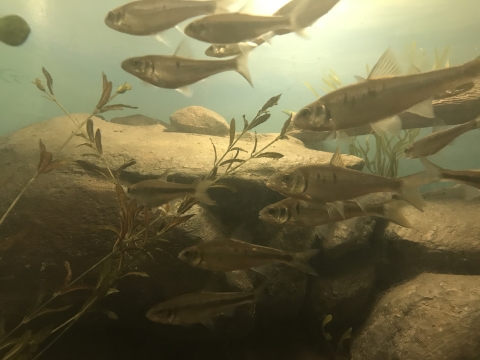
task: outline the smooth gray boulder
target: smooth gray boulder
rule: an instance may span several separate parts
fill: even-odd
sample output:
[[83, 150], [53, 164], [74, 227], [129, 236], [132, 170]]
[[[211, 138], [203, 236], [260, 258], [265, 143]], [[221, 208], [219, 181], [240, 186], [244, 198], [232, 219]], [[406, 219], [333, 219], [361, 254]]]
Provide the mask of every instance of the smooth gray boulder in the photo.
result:
[[480, 352], [480, 276], [453, 275], [425, 273], [412, 280], [389, 291], [379, 300], [363, 328], [354, 337], [351, 349], [352, 360], [477, 360]]
[[218, 136], [227, 136], [229, 133], [229, 125], [225, 119], [222, 116], [215, 112], [206, 108], [199, 106], [189, 106], [173, 112], [170, 117], [171, 124], [181, 132]]

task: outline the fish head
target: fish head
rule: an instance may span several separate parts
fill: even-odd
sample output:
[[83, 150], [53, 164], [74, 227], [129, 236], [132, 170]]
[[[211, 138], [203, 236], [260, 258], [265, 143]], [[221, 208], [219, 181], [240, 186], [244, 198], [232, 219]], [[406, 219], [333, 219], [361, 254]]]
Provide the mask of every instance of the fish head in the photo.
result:
[[175, 324], [176, 313], [176, 309], [172, 307], [165, 307], [162, 303], [152, 307], [147, 313], [146, 316], [149, 320], [155, 322], [165, 324]]
[[212, 57], [222, 57], [226, 50], [226, 45], [220, 44], [211, 44], [205, 51], [205, 55]]
[[407, 146], [404, 151], [404, 156], [408, 158], [413, 158], [414, 156], [413, 149], [414, 151], [413, 147], [413, 143], [412, 145]]
[[196, 266], [200, 264], [202, 260], [202, 255], [198, 248], [194, 246], [183, 250], [178, 256], [178, 258], [184, 262], [189, 264], [193, 266]]
[[269, 223], [282, 224], [286, 223], [290, 217], [288, 207], [281, 203], [278, 203], [267, 206], [260, 211], [259, 216], [260, 219]]
[[125, 16], [125, 11], [122, 7], [109, 11], [104, 20], [105, 24], [109, 27], [115, 30], [122, 32], [126, 32], [129, 28], [129, 26], [124, 22]]
[[293, 120], [293, 124], [298, 128], [306, 130], [321, 131], [334, 131], [335, 128], [330, 115], [330, 112], [326, 104], [315, 102], [306, 106], [299, 111], [295, 116]]
[[307, 185], [307, 181], [304, 175], [298, 170], [293, 169], [285, 171], [276, 173], [269, 177], [266, 184], [268, 187], [287, 196], [293, 196], [298, 195], [303, 193]]
[[194, 21], [189, 24], [185, 27], [184, 32], [187, 36], [197, 39], [197, 40], [206, 41], [210, 32], [210, 28], [207, 23], [206, 23], [199, 20], [198, 21]]
[[151, 77], [154, 72], [154, 66], [152, 62], [146, 57], [134, 57], [123, 61], [121, 65], [122, 69], [131, 74], [140, 78]]

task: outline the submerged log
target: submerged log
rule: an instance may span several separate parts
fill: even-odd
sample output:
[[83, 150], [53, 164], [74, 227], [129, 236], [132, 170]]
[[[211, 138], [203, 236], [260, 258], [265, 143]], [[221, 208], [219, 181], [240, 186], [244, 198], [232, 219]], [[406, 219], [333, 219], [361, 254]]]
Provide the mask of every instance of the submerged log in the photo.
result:
[[[475, 81], [468, 83], [457, 88], [458, 91], [453, 96], [450, 94], [443, 94], [437, 97], [433, 102], [435, 118], [426, 118], [416, 114], [405, 112], [399, 115], [402, 121], [402, 128], [406, 129], [432, 127], [440, 124], [451, 125], [456, 125], [468, 122], [480, 115], [480, 79], [475, 79]], [[319, 132], [304, 130], [293, 130], [288, 134], [306, 143], [316, 142], [326, 140], [330, 134], [329, 132]], [[371, 127], [367, 125], [344, 131], [350, 136], [363, 135], [371, 133]]]

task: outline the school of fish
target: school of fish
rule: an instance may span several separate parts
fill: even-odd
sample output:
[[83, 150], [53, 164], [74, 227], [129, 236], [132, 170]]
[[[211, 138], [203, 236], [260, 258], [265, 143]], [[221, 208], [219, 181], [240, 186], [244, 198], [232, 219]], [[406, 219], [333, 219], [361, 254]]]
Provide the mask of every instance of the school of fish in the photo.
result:
[[[204, 54], [223, 60], [201, 60], [193, 58], [183, 40], [172, 55], [142, 55], [124, 60], [121, 64], [122, 69], [145, 82], [158, 87], [177, 90], [187, 95], [191, 93], [190, 85], [214, 75], [228, 71], [238, 72], [253, 88], [253, 83], [248, 66], [248, 54], [273, 37], [293, 33], [303, 34], [303, 30], [313, 24], [332, 9], [341, 0], [292, 0], [271, 15], [254, 15], [233, 10], [237, 0], [141, 0], [131, 2], [110, 11], [105, 18], [105, 24], [116, 31], [137, 36], [154, 36], [162, 42], [162, 31], [176, 27], [184, 21], [196, 17], [182, 31], [187, 37], [210, 44]], [[480, 117], [460, 125], [437, 132], [416, 141], [405, 149], [405, 157], [420, 159], [426, 170], [396, 179], [346, 168], [338, 148], [328, 163], [301, 164], [288, 170], [276, 172], [267, 179], [266, 185], [287, 198], [260, 210], [259, 217], [263, 221], [280, 226], [315, 227], [319, 236], [327, 236], [332, 224], [342, 222], [355, 232], [353, 223], [358, 217], [375, 216], [385, 218], [403, 227], [413, 227], [402, 211], [405, 206], [413, 206], [423, 212], [425, 203], [419, 189], [422, 185], [437, 181], [455, 181], [480, 189], [480, 170], [455, 171], [440, 168], [425, 158], [435, 154], [463, 134], [479, 127]], [[304, 106], [293, 115], [293, 124], [298, 129], [335, 133], [340, 136], [342, 131], [368, 125], [376, 132], [397, 134], [403, 129], [399, 114], [409, 112], [428, 118], [435, 118], [432, 100], [452, 96], [471, 88], [472, 80], [480, 75], [480, 57], [462, 65], [422, 73], [413, 67], [403, 75], [391, 49], [386, 49], [366, 78], [357, 77], [357, 83], [341, 87]], [[299, 252], [289, 252], [232, 239], [207, 239], [202, 243], [183, 250], [178, 255], [179, 260], [195, 268], [225, 273], [276, 264], [285, 264], [314, 276], [318, 273], [309, 261], [319, 253], [314, 248]], [[147, 314], [149, 320], [163, 324], [186, 325], [201, 323], [212, 328], [214, 317], [232, 314], [239, 305], [258, 302], [266, 288], [264, 283], [249, 292], [203, 292], [186, 294], [170, 299], [152, 307]], [[177, 184], [162, 177], [154, 180], [144, 180], [127, 188], [127, 196], [136, 200], [137, 204], [149, 208], [159, 207], [184, 196], [190, 196], [207, 205], [216, 205], [207, 192], [214, 182], [204, 179], [190, 184]]]

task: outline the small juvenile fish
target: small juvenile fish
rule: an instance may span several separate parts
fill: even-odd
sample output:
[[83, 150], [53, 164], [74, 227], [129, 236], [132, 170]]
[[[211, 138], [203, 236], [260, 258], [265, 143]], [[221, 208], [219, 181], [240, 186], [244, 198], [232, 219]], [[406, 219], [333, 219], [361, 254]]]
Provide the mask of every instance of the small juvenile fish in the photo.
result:
[[385, 218], [399, 225], [409, 228], [412, 225], [400, 210], [408, 203], [398, 200], [389, 200], [381, 202], [371, 200], [366, 202], [362, 202], [362, 207], [356, 200], [345, 201], [341, 203], [342, 211], [337, 210], [337, 207], [330, 204], [326, 204], [309, 202], [292, 198], [288, 198], [266, 207], [260, 211], [260, 219], [267, 222], [281, 225], [304, 226], [318, 226], [342, 221], [358, 217], [367, 216], [377, 216]]
[[353, 199], [368, 194], [382, 192], [392, 192], [400, 195], [408, 202], [421, 211], [425, 202], [418, 189], [420, 182], [424, 183], [438, 179], [438, 173], [420, 173], [401, 178], [391, 178], [362, 172], [344, 167], [340, 152], [336, 151], [329, 164], [324, 164], [300, 166], [287, 171], [275, 173], [267, 180], [266, 186], [286, 196], [308, 201], [321, 202], [333, 202]]
[[212, 319], [221, 315], [229, 315], [233, 313], [236, 307], [244, 304], [253, 303], [257, 301], [260, 294], [264, 290], [265, 284], [250, 292], [204, 292], [185, 294], [168, 300], [154, 306], [148, 311], [146, 315], [149, 320], [163, 324], [180, 325], [189, 325], [201, 323], [210, 328], [213, 327]]
[[316, 271], [308, 264], [309, 260], [318, 253], [318, 250], [309, 250], [298, 253], [287, 252], [272, 248], [251, 244], [237, 240], [229, 239], [230, 240], [213, 241], [209, 241], [183, 250], [179, 255], [179, 259], [187, 263], [192, 266], [213, 271], [222, 271], [226, 272], [230, 271], [241, 270], [264, 265], [280, 263], [286, 264], [313, 275], [317, 275]]
[[433, 133], [416, 141], [405, 149], [405, 156], [411, 158], [426, 157], [437, 153], [461, 135], [471, 130], [479, 128], [480, 118], [478, 118], [466, 123], [458, 125], [454, 127]]
[[454, 182], [461, 183], [480, 189], [480, 170], [452, 170], [444, 169], [432, 163], [425, 158], [420, 158], [420, 160], [426, 168], [432, 168], [440, 174], [440, 177], [439, 181], [450, 182]]
[[400, 71], [390, 51], [388, 49], [382, 56], [365, 81], [342, 87], [326, 94], [314, 102], [306, 106], [298, 112], [294, 119], [294, 125], [301, 129], [317, 131], [337, 131], [370, 124], [375, 128], [395, 134], [399, 133], [402, 125], [398, 114], [406, 111], [418, 114], [425, 117], [434, 118], [432, 102], [433, 96], [469, 82], [480, 74], [480, 57], [463, 65], [422, 73], [399, 76]]
[[248, 54], [243, 54], [235, 58], [226, 60], [200, 60], [183, 57], [178, 55], [179, 48], [174, 55], [152, 55], [130, 58], [122, 62], [121, 67], [127, 72], [154, 86], [170, 89], [181, 89], [187, 87], [192, 84], [216, 74], [227, 71], [236, 71], [241, 75], [253, 86], [248, 66]]
[[29, 35], [31, 30], [29, 26], [23, 18], [19, 16], [15, 15], [10, 15], [0, 18], [0, 41], [8, 45], [13, 46], [17, 46], [21, 45], [25, 42]]
[[137, 200], [137, 205], [148, 207], [158, 207], [178, 198], [188, 195], [194, 197], [200, 202], [209, 205], [215, 205], [215, 202], [211, 199], [207, 193], [207, 189], [211, 186], [213, 182], [209, 180], [197, 181], [190, 185], [164, 181], [162, 180], [143, 180], [127, 188], [127, 197]]
[[161, 0], [142, 0], [131, 2], [116, 8], [108, 13], [105, 19], [105, 24], [109, 27], [117, 31], [124, 33], [143, 36], [156, 34], [174, 27], [183, 21], [196, 16], [215, 13], [217, 11], [222, 9], [222, 0], [213, 1]]

